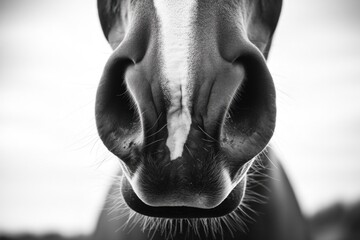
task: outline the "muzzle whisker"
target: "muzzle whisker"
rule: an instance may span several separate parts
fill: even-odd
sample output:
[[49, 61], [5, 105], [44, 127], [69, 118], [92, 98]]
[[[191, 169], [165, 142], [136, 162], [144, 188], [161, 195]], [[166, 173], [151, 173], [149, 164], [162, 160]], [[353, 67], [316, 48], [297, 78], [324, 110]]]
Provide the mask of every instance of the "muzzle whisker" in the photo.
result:
[[127, 88], [123, 93], [117, 94], [116, 93], [116, 97], [121, 97], [129, 93], [129, 91]]
[[207, 148], [203, 147], [202, 148], [203, 150], [207, 152], [209, 152], [209, 150]]
[[209, 139], [202, 138], [201, 140], [206, 141], [204, 142], [214, 143], [214, 141]]
[[219, 143], [219, 141], [214, 138], [210, 135], [209, 135], [199, 124], [198, 127], [207, 137], [211, 139], [215, 142]]
[[163, 130], [167, 125], [167, 123], [165, 124], [158, 130], [150, 135], [146, 136], [146, 138], [149, 138], [157, 134]]
[[160, 112], [159, 116], [157, 118], [154, 123], [150, 128], [146, 130], [146, 133], [153, 129], [157, 124], [162, 115], [162, 112]]
[[195, 159], [195, 158], [191, 151], [188, 147], [187, 144], [184, 144], [185, 147], [188, 152], [193, 159]]
[[148, 144], [144, 145], [144, 148], [150, 147], [149, 146], [154, 144], [158, 142], [160, 142], [164, 140], [163, 138], [155, 140], [154, 141]]

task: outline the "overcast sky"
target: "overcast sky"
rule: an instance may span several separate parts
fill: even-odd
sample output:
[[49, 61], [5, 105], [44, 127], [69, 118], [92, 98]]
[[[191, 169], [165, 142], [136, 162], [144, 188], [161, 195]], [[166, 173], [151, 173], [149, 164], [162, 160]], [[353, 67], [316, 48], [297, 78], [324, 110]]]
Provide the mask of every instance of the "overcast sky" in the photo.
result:
[[[33, 232], [60, 231], [67, 234], [90, 232], [93, 228], [108, 185], [118, 166], [117, 160], [105, 151], [96, 134], [94, 119], [94, 97], [103, 66], [111, 52], [102, 34], [98, 21], [95, 1], [81, 0], [57, 1], [53, 0], [28, 1], [0, 1], [0, 232]], [[279, 117], [273, 144], [281, 156], [304, 212], [310, 214], [337, 201], [350, 203], [360, 198], [360, 168], [358, 152], [360, 145], [360, 0], [285, 0], [283, 12], [270, 56], [269, 65], [277, 87]]]

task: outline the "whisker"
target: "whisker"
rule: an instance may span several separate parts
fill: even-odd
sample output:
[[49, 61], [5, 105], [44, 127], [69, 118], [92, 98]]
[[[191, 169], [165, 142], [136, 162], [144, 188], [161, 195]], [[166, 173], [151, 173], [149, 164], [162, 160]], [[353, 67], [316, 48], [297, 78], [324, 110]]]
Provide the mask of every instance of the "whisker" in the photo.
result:
[[207, 136], [211, 139], [216, 142], [218, 142], [218, 140], [217, 140], [211, 136], [203, 129], [202, 129], [200, 125], [198, 125], [198, 128]]
[[189, 153], [192, 158], [195, 159], [195, 158], [191, 151], [188, 147], [187, 144], [184, 144], [185, 147]]
[[151, 145], [155, 144], [155, 143], [165, 140], [162, 138], [160, 139], [154, 140], [154, 141], [148, 144], [144, 145], [144, 148], [149, 147]]
[[150, 126], [149, 130], [148, 128], [146, 132], [150, 131], [151, 129], [155, 127], [162, 115], [162, 112], [160, 112], [160, 113], [156, 120], [152, 126], [151, 128]]
[[149, 138], [157, 134], [163, 130], [167, 125], [167, 123], [165, 124], [158, 130], [150, 135], [146, 136], [146, 138]]

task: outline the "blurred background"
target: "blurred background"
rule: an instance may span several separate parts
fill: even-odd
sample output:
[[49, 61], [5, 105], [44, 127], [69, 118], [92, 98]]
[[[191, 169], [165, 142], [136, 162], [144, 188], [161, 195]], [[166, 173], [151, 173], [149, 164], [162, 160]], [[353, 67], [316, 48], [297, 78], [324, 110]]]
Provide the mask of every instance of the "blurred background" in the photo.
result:
[[[119, 168], [118, 162], [106, 150], [97, 136], [94, 119], [94, 98], [103, 67], [111, 51], [103, 35], [97, 16], [96, 1], [82, 0], [0, 0], [0, 234], [43, 234], [55, 232], [67, 236], [90, 234], [93, 230], [112, 178]], [[360, 63], [360, 0], [285, 0], [282, 14], [269, 58], [269, 66], [274, 78], [278, 93], [278, 119], [276, 133], [272, 142], [282, 159], [302, 208], [306, 216], [312, 216], [320, 210], [339, 202], [349, 206], [360, 200]]]

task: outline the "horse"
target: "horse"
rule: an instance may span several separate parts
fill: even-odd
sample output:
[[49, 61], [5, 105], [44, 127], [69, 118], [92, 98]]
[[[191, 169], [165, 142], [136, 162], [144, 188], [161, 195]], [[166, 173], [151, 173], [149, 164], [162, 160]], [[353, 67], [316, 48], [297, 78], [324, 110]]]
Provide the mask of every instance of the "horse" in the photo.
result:
[[102, 30], [113, 51], [106, 64], [96, 94], [95, 118], [99, 137], [110, 152], [118, 158], [122, 169], [109, 191], [94, 234], [94, 239], [208, 239], [297, 240], [310, 239], [308, 228], [289, 181], [276, 154], [269, 144], [275, 128], [276, 116], [276, 94], [274, 84], [266, 62], [282, 7], [282, 0], [98, 0], [97, 5]]

